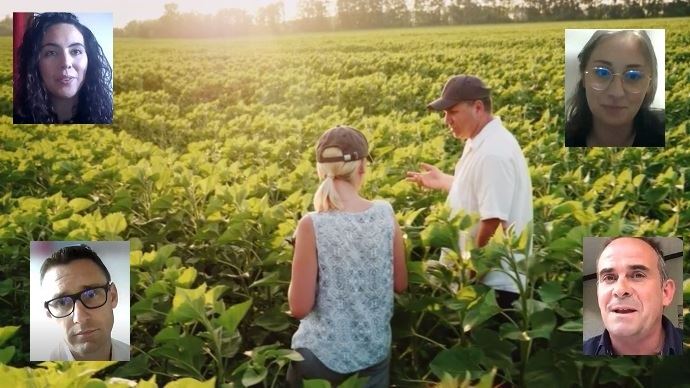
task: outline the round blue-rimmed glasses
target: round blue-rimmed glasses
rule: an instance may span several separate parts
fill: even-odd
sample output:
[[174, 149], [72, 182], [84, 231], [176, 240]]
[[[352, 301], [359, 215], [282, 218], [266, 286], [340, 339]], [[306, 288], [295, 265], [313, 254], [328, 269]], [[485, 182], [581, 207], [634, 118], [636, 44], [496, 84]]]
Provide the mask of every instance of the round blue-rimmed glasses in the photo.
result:
[[615, 73], [610, 69], [604, 66], [595, 66], [585, 72], [585, 74], [589, 80], [589, 85], [596, 91], [605, 91], [610, 85], [615, 76], [619, 76], [622, 81], [622, 85], [625, 91], [635, 94], [640, 93], [647, 88], [651, 77], [643, 71], [639, 69], [630, 69], [620, 73]]

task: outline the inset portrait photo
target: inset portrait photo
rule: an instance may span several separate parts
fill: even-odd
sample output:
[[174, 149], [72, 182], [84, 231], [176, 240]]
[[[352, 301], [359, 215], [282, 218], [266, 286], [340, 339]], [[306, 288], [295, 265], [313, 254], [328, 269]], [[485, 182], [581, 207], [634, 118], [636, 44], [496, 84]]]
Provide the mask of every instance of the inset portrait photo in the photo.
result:
[[37, 241], [30, 245], [30, 361], [95, 361], [100, 360], [129, 361], [130, 326], [129, 241], [97, 242], [67, 242]]
[[14, 12], [14, 45], [14, 91], [13, 124], [111, 124], [113, 116], [113, 21], [111, 13], [83, 13], [75, 14], [64, 12], [26, 13]]
[[643, 30], [601, 30], [565, 29], [565, 36], [565, 147], [665, 147], [664, 93], [665, 39], [665, 29]]
[[683, 293], [683, 240], [676, 237], [630, 237], [622, 236], [613, 238], [605, 237], [585, 237], [583, 243], [583, 309], [583, 354], [593, 356], [634, 355], [650, 355], [669, 356], [682, 354]]

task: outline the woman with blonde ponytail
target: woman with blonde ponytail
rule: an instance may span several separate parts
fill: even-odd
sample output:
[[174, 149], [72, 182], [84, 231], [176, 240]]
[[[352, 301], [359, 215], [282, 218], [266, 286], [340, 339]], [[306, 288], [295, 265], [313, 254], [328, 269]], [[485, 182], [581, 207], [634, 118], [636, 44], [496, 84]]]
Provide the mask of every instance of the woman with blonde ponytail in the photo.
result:
[[[357, 171], [364, 171], [364, 158], [358, 160], [345, 162], [341, 161], [326, 163], [317, 163], [317, 168], [318, 176], [322, 181], [314, 196], [314, 207], [317, 212], [322, 212], [332, 210], [342, 210], [342, 206], [336, 185], [342, 188], [342, 184], [336, 183], [336, 179], [341, 182], [354, 187], [354, 182], [357, 178]], [[342, 151], [336, 147], [330, 147], [324, 149], [322, 153], [323, 157], [338, 158], [343, 156]], [[361, 186], [361, 178], [357, 183]]]
[[316, 148], [317, 172], [321, 182], [314, 196], [314, 211], [300, 219], [296, 232], [291, 281], [288, 293], [291, 314], [302, 321], [292, 340], [292, 347], [302, 355], [305, 360], [292, 363], [288, 370], [288, 381], [292, 387], [302, 387], [302, 379], [325, 379], [335, 386], [355, 374], [367, 378], [366, 387], [389, 387], [389, 379], [391, 336], [390, 320], [393, 312], [393, 295], [404, 291], [408, 285], [402, 234], [390, 203], [380, 200], [369, 201], [359, 195], [367, 168], [368, 144], [363, 134], [352, 127], [338, 126], [325, 132], [318, 141]]

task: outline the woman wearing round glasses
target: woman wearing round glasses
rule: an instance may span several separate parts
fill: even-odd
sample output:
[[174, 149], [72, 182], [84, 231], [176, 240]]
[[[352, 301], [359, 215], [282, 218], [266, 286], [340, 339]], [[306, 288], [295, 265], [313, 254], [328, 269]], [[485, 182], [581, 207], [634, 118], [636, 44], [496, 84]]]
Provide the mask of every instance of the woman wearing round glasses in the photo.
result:
[[567, 147], [618, 146], [664, 147], [664, 121], [663, 110], [652, 109], [651, 105], [657, 89], [657, 61], [652, 43], [646, 32], [633, 30], [615, 31], [598, 30], [592, 36], [578, 55], [580, 79], [568, 105], [565, 142]]

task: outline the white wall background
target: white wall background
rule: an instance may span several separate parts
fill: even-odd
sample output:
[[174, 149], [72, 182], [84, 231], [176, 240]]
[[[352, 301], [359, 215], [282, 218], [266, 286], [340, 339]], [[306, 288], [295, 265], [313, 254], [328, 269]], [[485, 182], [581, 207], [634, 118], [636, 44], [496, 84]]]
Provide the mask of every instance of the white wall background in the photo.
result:
[[118, 296], [118, 306], [113, 310], [114, 318], [114, 324], [111, 337], [126, 343], [130, 344], [130, 281], [129, 254], [130, 248], [129, 241], [108, 241], [104, 242], [72, 241], [57, 242], [53, 241], [33, 241], [30, 246], [30, 361], [44, 361], [49, 360], [50, 352], [65, 335], [56, 322], [51, 321], [45, 314], [44, 303], [40, 287], [40, 268], [44, 260], [57, 250], [63, 247], [83, 243], [89, 246], [96, 252], [110, 272], [112, 282], [117, 286]]
[[[596, 279], [584, 281], [583, 292], [583, 341], [602, 333], [604, 328], [597, 300], [597, 290]], [[670, 305], [664, 309], [664, 315], [676, 326], [682, 329], [683, 299], [683, 256], [666, 261], [666, 268], [670, 278], [674, 280], [676, 287], [674, 298]], [[604, 243], [609, 237], [585, 237], [583, 243], [583, 275], [588, 275], [596, 273], [596, 260], [602, 252]], [[683, 251], [683, 241], [676, 237], [656, 237], [655, 239], [660, 245], [665, 256]]]
[[112, 13], [74, 13], [82, 24], [89, 28], [96, 38], [110, 64], [113, 69], [113, 17]]
[[[566, 103], [573, 93], [580, 78], [579, 71], [579, 64], [577, 56], [590, 38], [597, 30], [595, 29], [565, 29], [565, 93]], [[653, 101], [651, 105], [654, 108], [665, 109], [665, 29], [646, 29], [645, 31], [651, 39], [657, 60], [658, 72], [657, 90]], [[608, 29], [607, 30], [615, 31], [618, 29]]]

